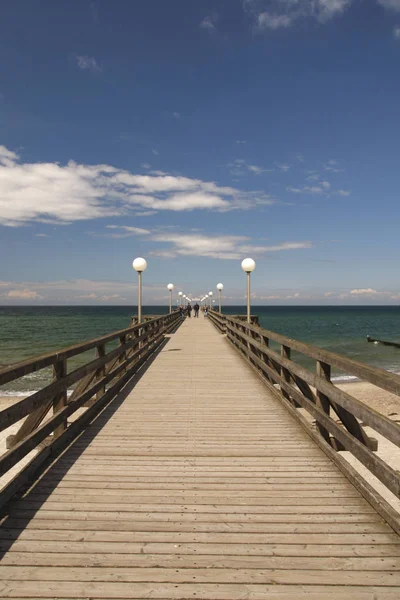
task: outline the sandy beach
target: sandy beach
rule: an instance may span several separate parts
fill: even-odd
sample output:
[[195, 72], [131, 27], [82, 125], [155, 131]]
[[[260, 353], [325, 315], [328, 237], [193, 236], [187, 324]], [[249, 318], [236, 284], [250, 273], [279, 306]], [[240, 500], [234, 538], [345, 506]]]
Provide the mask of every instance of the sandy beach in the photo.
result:
[[[366, 382], [354, 381], [356, 382], [337, 383], [336, 386], [361, 401], [388, 418], [400, 423], [400, 397], [399, 397]], [[400, 500], [390, 492], [356, 459], [348, 452], [341, 452], [341, 456], [345, 457], [389, 503], [400, 512]], [[366, 433], [378, 440], [378, 455], [395, 469], [400, 471], [400, 449], [369, 428], [365, 427]], [[36, 454], [33, 450], [27, 457], [0, 479], [0, 489]], [[21, 425], [21, 421], [0, 433], [0, 453], [3, 454], [6, 450], [6, 438], [17, 431]], [[22, 397], [0, 396], [0, 411], [23, 399]]]

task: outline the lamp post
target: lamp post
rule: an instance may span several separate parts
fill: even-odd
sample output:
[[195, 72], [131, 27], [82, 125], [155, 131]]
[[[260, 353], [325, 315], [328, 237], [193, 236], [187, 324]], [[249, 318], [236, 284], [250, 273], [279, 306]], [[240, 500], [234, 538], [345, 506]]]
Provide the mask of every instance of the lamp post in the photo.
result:
[[211, 291], [210, 290], [209, 295], [208, 293], [210, 299], [209, 300], [209, 304], [211, 310], [212, 307], [212, 300], [213, 292]]
[[224, 287], [222, 283], [218, 283], [216, 287], [217, 287], [218, 291], [219, 299], [219, 313], [221, 313], [221, 294]]
[[174, 289], [174, 285], [171, 283], [169, 283], [167, 287], [170, 293], [170, 298], [169, 307], [170, 315], [172, 312], [172, 290]]
[[142, 321], [142, 273], [146, 270], [147, 266], [147, 261], [143, 258], [139, 257], [134, 260], [132, 264], [133, 268], [138, 274], [138, 323], [140, 324]]
[[178, 294], [179, 296], [179, 301], [181, 305], [182, 303], [182, 299], [183, 293], [181, 290]]
[[247, 323], [251, 323], [250, 314], [250, 275], [252, 271], [254, 271], [256, 264], [254, 260], [250, 258], [247, 258], [242, 261], [241, 266], [243, 270], [243, 271], [247, 273]]

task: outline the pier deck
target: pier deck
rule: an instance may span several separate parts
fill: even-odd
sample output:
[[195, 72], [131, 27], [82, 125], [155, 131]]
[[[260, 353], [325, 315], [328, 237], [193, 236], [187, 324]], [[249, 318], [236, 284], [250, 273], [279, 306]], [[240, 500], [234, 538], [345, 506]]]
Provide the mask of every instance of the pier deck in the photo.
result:
[[1, 528], [0, 598], [180, 599], [227, 600], [245, 599], [376, 600], [400, 598], [400, 539], [366, 501], [265, 386], [247, 364], [206, 318], [185, 320], [135, 386], [126, 387], [41, 478], [18, 502], [14, 502]]

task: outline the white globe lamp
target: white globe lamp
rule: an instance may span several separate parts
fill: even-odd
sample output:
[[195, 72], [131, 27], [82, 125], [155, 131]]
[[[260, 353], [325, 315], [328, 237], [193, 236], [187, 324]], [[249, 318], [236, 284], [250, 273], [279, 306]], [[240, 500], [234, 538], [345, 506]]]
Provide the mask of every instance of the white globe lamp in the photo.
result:
[[216, 287], [217, 287], [219, 299], [219, 313], [221, 313], [221, 297], [222, 291], [224, 287], [222, 283], [218, 283]]
[[174, 288], [174, 284], [170, 283], [169, 283], [167, 287], [170, 293], [169, 305], [169, 309], [170, 315], [172, 312], [172, 291]]
[[142, 321], [142, 273], [147, 269], [147, 263], [145, 259], [141, 257], [139, 257], [134, 260], [132, 264], [133, 268], [138, 274], [138, 323], [140, 324]]
[[247, 258], [242, 261], [241, 266], [243, 270], [247, 275], [247, 323], [251, 323], [250, 302], [250, 294], [251, 296], [250, 287], [250, 278], [251, 272], [255, 271], [256, 264], [254, 260], [250, 258]]

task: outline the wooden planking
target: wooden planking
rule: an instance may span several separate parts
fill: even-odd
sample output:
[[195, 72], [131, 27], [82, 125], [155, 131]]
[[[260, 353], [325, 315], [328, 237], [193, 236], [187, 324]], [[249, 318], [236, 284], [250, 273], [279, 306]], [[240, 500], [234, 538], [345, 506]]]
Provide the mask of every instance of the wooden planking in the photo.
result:
[[131, 598], [233, 600], [240, 598], [372, 600], [397, 599], [400, 595], [400, 540], [283, 408], [267, 391], [250, 369], [205, 318], [186, 320], [117, 411], [110, 405], [91, 426], [20, 501], [14, 503], [0, 530], [0, 550], [5, 553], [0, 568], [0, 596], [6, 598]]

